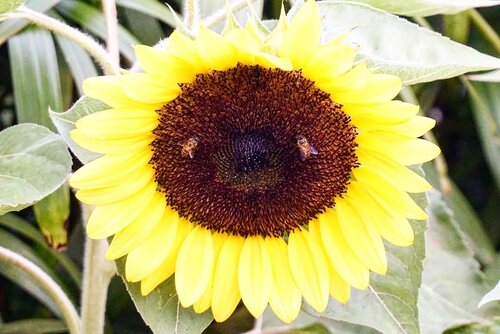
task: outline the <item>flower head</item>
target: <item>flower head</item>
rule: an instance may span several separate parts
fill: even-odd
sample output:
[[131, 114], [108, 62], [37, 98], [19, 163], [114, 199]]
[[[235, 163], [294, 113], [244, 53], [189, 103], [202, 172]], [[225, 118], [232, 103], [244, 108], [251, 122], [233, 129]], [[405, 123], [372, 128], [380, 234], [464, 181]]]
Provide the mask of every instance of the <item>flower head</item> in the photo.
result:
[[220, 35], [202, 26], [194, 40], [175, 30], [170, 37], [166, 51], [144, 46], [136, 46], [136, 56], [145, 72], [88, 79], [84, 84], [85, 93], [106, 103], [112, 108], [81, 118], [71, 136], [82, 146], [105, 155], [78, 170], [71, 179], [80, 200], [97, 206], [86, 227], [91, 239], [114, 236], [106, 255], [110, 260], [126, 256], [126, 280], [141, 283], [141, 291], [145, 296], [174, 273], [177, 292], [182, 305], [202, 312], [210, 308], [217, 321], [227, 320], [241, 299], [254, 317], [259, 317], [268, 304], [282, 321], [291, 322], [297, 317], [303, 297], [317, 311], [325, 310], [330, 295], [342, 302], [348, 301], [351, 287], [363, 289], [368, 285], [370, 270], [384, 275], [387, 268], [383, 239], [400, 246], [412, 245], [414, 235], [407, 219], [426, 219], [426, 213], [412, 201], [407, 192], [424, 192], [431, 186], [405, 166], [432, 160], [440, 151], [431, 143], [417, 138], [434, 126], [434, 121], [416, 115], [418, 106], [392, 100], [399, 92], [402, 83], [396, 76], [370, 72], [364, 62], [353, 65], [355, 50], [340, 39], [320, 43], [320, 17], [314, 1], [307, 1], [289, 24], [283, 15], [276, 29], [267, 38], [260, 37], [252, 25], [230, 29]]

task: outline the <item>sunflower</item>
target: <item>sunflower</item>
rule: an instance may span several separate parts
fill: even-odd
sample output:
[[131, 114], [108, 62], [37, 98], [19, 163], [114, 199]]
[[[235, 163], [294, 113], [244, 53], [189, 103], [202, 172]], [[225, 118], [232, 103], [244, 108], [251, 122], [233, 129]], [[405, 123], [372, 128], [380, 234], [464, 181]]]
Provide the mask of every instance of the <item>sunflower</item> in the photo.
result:
[[351, 287], [364, 290], [369, 284], [369, 271], [384, 274], [388, 268], [383, 239], [400, 246], [412, 245], [413, 231], [407, 219], [426, 219], [427, 215], [407, 194], [430, 190], [429, 183], [406, 167], [434, 159], [439, 153], [437, 146], [418, 138], [434, 126], [434, 120], [416, 115], [418, 106], [391, 100], [400, 92], [401, 82], [397, 76], [373, 73], [364, 62], [354, 63], [355, 50], [340, 38], [320, 43], [320, 17], [315, 1], [307, 1], [289, 23], [283, 14], [276, 27], [268, 36], [262, 37], [253, 23], [242, 27], [230, 25], [220, 35], [202, 26], [193, 39], [178, 31], [171, 33], [165, 50], [138, 45], [134, 50], [144, 72], [92, 78], [84, 82], [84, 93], [108, 104], [112, 108], [81, 118], [71, 136], [78, 144], [103, 156], [79, 169], [70, 180], [80, 200], [96, 206], [88, 222], [87, 231], [90, 238], [113, 238], [105, 257], [111, 260], [126, 256], [125, 276], [129, 282], [140, 282], [142, 294], [146, 295], [174, 274], [178, 297], [183, 307], [193, 306], [198, 314], [211, 308], [215, 321], [223, 321], [231, 315], [241, 300], [252, 315], [259, 318], [268, 304], [282, 321], [291, 322], [297, 317], [303, 299], [319, 312], [325, 310], [330, 296], [341, 302], [348, 301]]

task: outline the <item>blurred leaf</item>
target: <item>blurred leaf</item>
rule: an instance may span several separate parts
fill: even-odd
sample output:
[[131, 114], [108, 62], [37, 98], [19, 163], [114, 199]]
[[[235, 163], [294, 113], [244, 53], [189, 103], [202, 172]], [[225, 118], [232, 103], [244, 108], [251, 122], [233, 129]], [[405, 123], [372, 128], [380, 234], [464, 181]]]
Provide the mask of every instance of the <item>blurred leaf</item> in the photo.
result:
[[64, 322], [58, 320], [48, 319], [26, 319], [7, 323], [3, 324], [0, 324], [0, 334], [46, 334], [67, 333], [68, 329]]
[[[309, 305], [302, 306], [305, 311], [316, 317], [335, 320], [368, 327], [375, 329], [383, 333], [419, 333], [419, 328], [417, 302], [418, 289], [421, 283], [422, 261], [425, 255], [424, 246], [424, 232], [426, 228], [426, 222], [411, 221], [415, 237], [414, 245], [407, 247], [397, 247], [385, 242], [388, 264], [388, 270], [385, 276], [372, 273], [368, 290], [353, 290], [349, 300], [345, 305], [331, 299], [327, 309], [322, 313], [315, 312]], [[413, 198], [419, 206], [423, 208], [427, 205], [425, 194], [419, 194]]]
[[35, 203], [54, 191], [62, 185], [71, 171], [72, 160], [63, 141], [60, 137], [41, 126], [33, 124], [22, 124], [8, 128], [0, 133], [0, 215], [10, 211], [19, 210]]
[[2, 0], [0, 3], [0, 14], [4, 14], [5, 13], [10, 12], [16, 9], [23, 4], [26, 0]]
[[440, 189], [440, 183], [434, 162], [424, 164], [424, 168], [427, 178], [432, 184], [434, 188], [439, 190], [447, 204], [454, 214], [454, 219], [463, 232], [463, 237], [466, 243], [476, 257], [485, 265], [491, 265], [496, 258], [495, 249], [491, 240], [485, 231], [482, 222], [466, 198], [452, 180], [449, 180], [451, 187], [450, 189]]
[[444, 34], [449, 37], [453, 40], [459, 43], [465, 44], [468, 39], [470, 31], [470, 17], [467, 12], [463, 12], [455, 15], [448, 15], [443, 17], [443, 24]]
[[[195, 313], [192, 308], [183, 308], [178, 300], [176, 292], [173, 276], [161, 284], [147, 296], [142, 296], [139, 283], [131, 283], [123, 279], [128, 291], [138, 311], [141, 315], [145, 322], [151, 329], [155, 333], [197, 334], [202, 333], [205, 328], [212, 322], [213, 318], [210, 311], [200, 314]], [[123, 278], [125, 273], [125, 261], [123, 258], [115, 261], [118, 273]]]
[[419, 294], [419, 310], [422, 333], [441, 333], [450, 328], [475, 322], [482, 323], [489, 323], [488, 319], [500, 310], [488, 306], [478, 311], [477, 306], [479, 301], [489, 288], [484, 275], [480, 270], [479, 264], [473, 257], [472, 251], [468, 249], [463, 234], [453, 216], [453, 212], [449, 209], [438, 191], [432, 190], [428, 192], [430, 205], [428, 209], [429, 217], [429, 228], [426, 234], [426, 257], [424, 261], [423, 282]]
[[153, 0], [143, 0], [139, 1], [131, 0], [117, 0], [116, 3], [119, 6], [134, 10], [142, 13], [150, 17], [155, 18], [165, 23], [174, 29], [176, 27], [176, 23], [174, 18], [171, 12], [168, 8], [164, 3]]
[[145, 14], [126, 8], [124, 11], [124, 15], [127, 20], [127, 25], [131, 31], [138, 38], [142, 44], [152, 46], [159, 42], [163, 38], [165, 37], [161, 26], [158, 21]]
[[474, 81], [491, 82], [500, 82], [500, 70], [494, 70], [496, 71], [491, 71], [486, 73], [470, 75], [467, 76], [467, 78]]
[[428, 16], [440, 14], [455, 14], [471, 8], [496, 6], [496, 5], [500, 4], [500, 1], [490, 0], [416, 0], [408, 1], [374, 0], [350, 0], [353, 2], [368, 4], [374, 7], [379, 8], [391, 13], [408, 16]]
[[70, 136], [70, 131], [75, 129], [75, 122], [85, 116], [101, 110], [109, 109], [109, 107], [103, 103], [97, 100], [84, 96], [77, 101], [68, 111], [61, 113], [56, 112], [52, 110], [49, 110], [49, 114], [58, 131], [66, 143], [79, 160], [85, 164], [99, 157], [99, 154], [84, 149], [73, 141]]
[[[67, 19], [73, 21], [92, 33], [104, 40], [106, 40], [106, 30], [104, 14], [98, 9], [79, 0], [63, 0], [56, 6], [56, 10]], [[118, 36], [120, 52], [124, 56], [130, 61], [134, 61], [135, 57], [134, 49], [134, 45], [140, 44], [138, 40], [127, 30], [122, 26], [118, 24]]]
[[323, 40], [329, 40], [349, 31], [345, 41], [359, 45], [358, 60], [366, 59], [371, 68], [381, 73], [389, 73], [399, 76], [405, 85], [450, 78], [467, 72], [500, 68], [500, 59], [483, 54], [467, 46], [454, 42], [443, 36], [398, 17], [363, 5], [339, 1], [320, 1], [318, 5], [323, 20], [322, 24]]
[[70, 212], [70, 193], [68, 184], [64, 183], [60, 188], [34, 205], [34, 211], [37, 223], [48, 243], [51, 247], [57, 250], [63, 249], [67, 243], [67, 229], [66, 227]]
[[35, 123], [53, 129], [54, 127], [50, 120], [48, 113], [48, 107], [58, 110], [62, 110], [62, 98], [57, 57], [54, 43], [50, 32], [38, 28], [34, 28], [25, 31], [11, 38], [8, 43], [13, 85], [16, 107], [16, 114], [20, 123]]
[[68, 256], [63, 252], [59, 252], [54, 250], [48, 246], [41, 232], [27, 221], [11, 213], [8, 213], [0, 217], [0, 225], [9, 229], [17, 233], [33, 242], [43, 250], [46, 251], [46, 257], [49, 262], [53, 260], [58, 261], [67, 272], [72, 280], [78, 287], [81, 286], [81, 274], [78, 268]]
[[[29, 24], [29, 22], [25, 20], [9, 20], [4, 22], [0, 23], [0, 45], [6, 41]], [[62, 0], [30, 0], [26, 2], [25, 6], [30, 8], [39, 12], [45, 12]]]
[[499, 281], [495, 287], [485, 295], [483, 297], [480, 301], [478, 305], [478, 307], [482, 307], [485, 304], [494, 301], [500, 301], [500, 279]]
[[486, 324], [488, 325], [480, 324], [471, 324], [448, 330], [443, 334], [495, 334], [500, 333], [500, 318], [495, 318], [492, 324]]
[[[61, 314], [58, 306], [54, 300], [39, 284], [33, 277], [14, 264], [1, 261], [0, 264], [0, 274], [4, 276], [14, 283], [22, 288], [46, 306], [56, 315], [60, 316]], [[0, 229], [0, 246], [7, 248], [23, 256], [38, 266], [57, 282], [60, 283], [60, 280], [54, 273], [39, 257], [30, 247], [12, 235]]]
[[500, 83], [490, 83], [470, 82], [464, 79], [463, 81], [469, 92], [471, 106], [478, 130], [484, 152], [498, 189], [500, 189], [500, 99]]

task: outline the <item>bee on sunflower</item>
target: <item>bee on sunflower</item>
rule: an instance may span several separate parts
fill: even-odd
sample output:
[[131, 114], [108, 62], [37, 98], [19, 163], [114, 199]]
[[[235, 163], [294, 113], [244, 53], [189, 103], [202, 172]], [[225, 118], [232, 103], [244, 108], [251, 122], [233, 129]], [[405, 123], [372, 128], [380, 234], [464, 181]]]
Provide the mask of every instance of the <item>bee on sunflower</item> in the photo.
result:
[[351, 287], [364, 290], [368, 285], [370, 271], [383, 275], [388, 268], [383, 239], [399, 246], [412, 245], [413, 231], [407, 219], [426, 219], [427, 215], [407, 194], [430, 190], [430, 184], [406, 167], [431, 160], [441, 152], [434, 144], [418, 138], [434, 126], [434, 120], [416, 115], [418, 106], [394, 100], [401, 88], [401, 79], [392, 75], [373, 73], [364, 62], [354, 63], [355, 49], [339, 38], [323, 43], [320, 39], [320, 17], [315, 1], [307, 1], [289, 23], [283, 14], [270, 36], [261, 37], [254, 25], [232, 28], [218, 34], [202, 26], [194, 39], [176, 30], [170, 36], [165, 50], [138, 45], [134, 50], [144, 72], [92, 78], [84, 82], [84, 93], [107, 104], [111, 108], [80, 119], [71, 135], [78, 144], [103, 156], [79, 169], [70, 180], [80, 201], [97, 206], [88, 221], [87, 232], [90, 238], [112, 238], [106, 257], [112, 260], [126, 256], [125, 276], [128, 281], [140, 282], [142, 294], [147, 295], [173, 274], [180, 303], [200, 313], [210, 309], [216, 321], [226, 321], [241, 300], [252, 315], [259, 318], [268, 304], [282, 321], [291, 322], [297, 317], [303, 299], [319, 312], [326, 308], [330, 296], [342, 302], [348, 301]]

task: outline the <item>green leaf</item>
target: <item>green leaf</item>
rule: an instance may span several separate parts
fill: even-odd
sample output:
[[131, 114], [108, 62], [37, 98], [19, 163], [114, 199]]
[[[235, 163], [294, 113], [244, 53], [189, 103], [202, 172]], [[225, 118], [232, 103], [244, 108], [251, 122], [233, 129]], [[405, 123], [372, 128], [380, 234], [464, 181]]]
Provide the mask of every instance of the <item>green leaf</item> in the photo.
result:
[[33, 124], [22, 124], [8, 128], [0, 133], [0, 215], [10, 211], [19, 210], [33, 204], [58, 189], [64, 182], [71, 171], [72, 159], [64, 143], [60, 137], [41, 126]]
[[152, 46], [159, 42], [164, 36], [164, 33], [160, 24], [157, 19], [153, 19], [148, 15], [126, 8], [124, 10], [124, 15], [127, 20], [127, 25], [131, 31], [139, 39], [141, 43], [147, 45]]
[[0, 334], [24, 334], [28, 333], [33, 334], [46, 334], [67, 333], [68, 329], [64, 322], [58, 320], [48, 319], [28, 319], [24, 320], [14, 321], [8, 323], [0, 324]]
[[454, 15], [443, 16], [443, 25], [444, 35], [448, 36], [453, 40], [459, 43], [465, 44], [469, 38], [470, 28], [470, 15], [466, 12], [465, 12]]
[[[138, 311], [141, 315], [145, 322], [151, 329], [155, 333], [197, 334], [202, 333], [205, 328], [212, 322], [213, 318], [210, 311], [200, 314], [195, 313], [192, 308], [183, 308], [178, 300], [175, 288], [175, 283], [173, 277], [171, 277], [146, 296], [141, 295], [139, 283], [131, 283], [123, 279], [127, 289]], [[118, 259], [116, 263], [118, 274], [123, 278], [125, 273], [125, 259]]]
[[49, 245], [56, 250], [65, 248], [67, 241], [67, 231], [66, 227], [70, 212], [70, 192], [68, 183], [64, 183], [60, 188], [34, 205], [34, 213], [39, 227], [46, 239]]
[[26, 0], [2, 0], [0, 3], [0, 14], [2, 14], [10, 12], [16, 9], [23, 4]]
[[455, 14], [468, 9], [478, 7], [488, 7], [500, 4], [500, 1], [488, 0], [418, 0], [404, 1], [382, 0], [350, 0], [353, 2], [361, 3], [385, 10], [385, 11], [401, 15], [410, 16], [428, 16], [440, 14]]
[[320, 1], [318, 5], [323, 21], [322, 22], [323, 40], [329, 40], [349, 31], [345, 41], [359, 45], [358, 60], [366, 59], [370, 67], [381, 73], [389, 73], [399, 76], [405, 85], [450, 78], [467, 72], [500, 68], [500, 59], [483, 54], [467, 46], [451, 41], [446, 37], [391, 14], [362, 5], [341, 1]]
[[103, 103], [97, 100], [84, 96], [77, 101], [68, 111], [61, 113], [54, 112], [53, 110], [49, 110], [49, 114], [54, 124], [64, 140], [71, 150], [82, 163], [87, 163], [99, 157], [99, 154], [86, 150], [77, 144], [71, 139], [70, 134], [71, 130], [75, 129], [75, 124], [80, 118], [98, 111], [109, 109], [109, 107]]
[[28, 239], [33, 242], [45, 252], [47, 261], [50, 262], [55, 261], [59, 262], [69, 275], [69, 276], [79, 288], [81, 285], [81, 274], [78, 268], [72, 260], [63, 252], [56, 251], [48, 246], [43, 236], [40, 231], [27, 221], [11, 213], [8, 213], [0, 217], [0, 226], [8, 229]]
[[[82, 1], [72, 0], [63, 0], [56, 6], [56, 10], [67, 19], [73, 21], [92, 33], [104, 40], [106, 39], [106, 28], [104, 15], [100, 10]], [[130, 61], [135, 61], [134, 45], [140, 44], [138, 40], [127, 30], [122, 26], [118, 24], [118, 36], [120, 53]]]
[[50, 33], [39, 28], [34, 28], [23, 32], [11, 38], [8, 43], [16, 108], [16, 114], [20, 123], [35, 123], [53, 129], [53, 126], [48, 115], [47, 109], [50, 107], [57, 110], [62, 110], [62, 98], [57, 58], [54, 42]]
[[483, 323], [488, 323], [488, 318], [498, 313], [499, 309], [487, 305], [479, 311], [477, 307], [478, 303], [489, 288], [484, 275], [480, 270], [479, 264], [468, 247], [463, 233], [454, 218], [452, 212], [447, 206], [438, 191], [432, 189], [429, 193], [429, 227], [426, 237], [426, 252], [427, 256], [424, 261], [423, 282], [419, 294], [419, 310], [422, 333], [441, 333], [450, 328], [474, 322]]
[[483, 297], [480, 301], [478, 305], [478, 307], [480, 307], [487, 303], [494, 301], [500, 301], [500, 279], [499, 281], [495, 287], [485, 295]]
[[[21, 30], [29, 24], [29, 22], [25, 20], [8, 20], [0, 24], [0, 46], [11, 37]], [[45, 12], [62, 0], [30, 0], [26, 2], [25, 6], [31, 9], [35, 10], [39, 12]]]
[[473, 113], [475, 119], [483, 149], [492, 174], [496, 182], [497, 188], [500, 189], [500, 83], [490, 83], [470, 82], [464, 79], [463, 81], [469, 92], [470, 101]]
[[[419, 333], [419, 328], [417, 302], [418, 289], [421, 283], [422, 261], [425, 255], [424, 244], [424, 232], [426, 228], [426, 223], [421, 221], [412, 221], [412, 225], [415, 236], [414, 244], [409, 247], [399, 247], [386, 243], [386, 249], [388, 261], [388, 270], [385, 276], [372, 273], [368, 289], [351, 291], [351, 297], [347, 303], [343, 304], [331, 299], [327, 309], [322, 313], [315, 312], [307, 305], [302, 308], [316, 317], [335, 320], [368, 327], [384, 333]], [[427, 203], [425, 194], [419, 194], [413, 198], [420, 207], [426, 207]]]
[[119, 6], [134, 10], [142, 13], [150, 17], [155, 18], [165, 23], [171, 27], [176, 28], [176, 22], [170, 10], [161, 2], [153, 0], [143, 0], [139, 1], [131, 0], [117, 0], [116, 3]]

